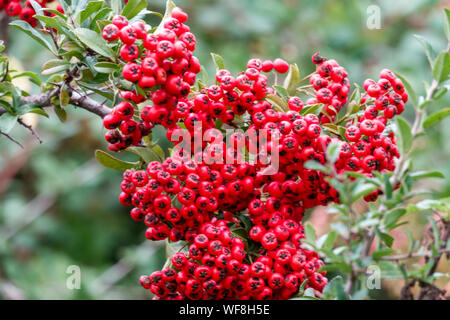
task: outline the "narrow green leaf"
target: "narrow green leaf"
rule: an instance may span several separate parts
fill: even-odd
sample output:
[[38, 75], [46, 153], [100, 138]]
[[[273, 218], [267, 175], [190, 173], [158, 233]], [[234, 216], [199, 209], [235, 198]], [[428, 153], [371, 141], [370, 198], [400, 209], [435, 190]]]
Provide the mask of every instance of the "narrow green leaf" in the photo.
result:
[[69, 62], [65, 60], [53, 59], [48, 61], [42, 66], [42, 75], [49, 75], [63, 71], [69, 68], [70, 66]]
[[415, 180], [426, 178], [438, 178], [445, 179], [445, 177], [443, 173], [438, 171], [418, 171], [413, 173], [412, 174], [411, 172], [410, 177]]
[[83, 44], [84, 44], [89, 48], [101, 55], [109, 58], [113, 60], [115, 59], [114, 53], [110, 47], [106, 43], [104, 39], [96, 32], [89, 29], [83, 28], [75, 28], [75, 34]]
[[314, 228], [310, 222], [306, 222], [305, 225], [305, 235], [307, 240], [311, 243], [315, 243], [316, 239], [316, 234]]
[[89, 2], [85, 8], [85, 9], [81, 11], [79, 15], [80, 23], [84, 22], [87, 19], [94, 13], [99, 11], [102, 6], [104, 2], [105, 1], [89, 1]]
[[325, 241], [321, 249], [326, 252], [332, 250], [333, 246], [338, 234], [337, 233], [337, 232], [333, 230], [329, 232]]
[[324, 166], [318, 162], [313, 160], [310, 160], [304, 163], [304, 168], [308, 169], [315, 170], [326, 173], [328, 173], [328, 169]]
[[217, 71], [218, 70], [225, 69], [225, 65], [224, 60], [220, 55], [213, 53], [211, 53], [211, 56], [213, 60], [215, 66]]
[[289, 95], [294, 95], [298, 86], [299, 86], [301, 80], [300, 77], [300, 72], [298, 67], [297, 64], [291, 64], [290, 67], [289, 72], [285, 79], [283, 86], [287, 91]]
[[425, 51], [426, 56], [431, 67], [433, 67], [435, 56], [436, 58], [436, 54], [433, 48], [429, 42], [423, 37], [419, 35], [414, 35], [414, 36], [419, 42], [423, 47]]
[[11, 21], [10, 25], [17, 28], [21, 30], [38, 42], [43, 46], [49, 50], [51, 52], [56, 55], [56, 49], [55, 49], [53, 44], [47, 40], [45, 36], [36, 30], [36, 29], [32, 28], [30, 24], [24, 21], [20, 20], [16, 20], [12, 22]]
[[120, 67], [117, 64], [109, 62], [99, 62], [94, 65], [94, 68], [97, 72], [109, 74], [119, 70]]
[[385, 248], [377, 250], [372, 253], [372, 257], [375, 259], [378, 259], [384, 256], [390, 255], [396, 252], [395, 250], [388, 248]]
[[410, 99], [414, 107], [418, 107], [418, 99], [415, 91], [412, 87], [411, 85], [405, 77], [400, 74], [396, 72], [396, 76], [402, 81]]
[[125, 6], [121, 14], [130, 19], [134, 17], [140, 13], [141, 11], [147, 7], [147, 1], [145, 0], [129, 0], [127, 4]]
[[65, 109], [64, 109], [59, 105], [55, 104], [54, 106], [54, 110], [56, 114], [61, 122], [65, 122], [67, 119], [67, 113]]
[[13, 115], [9, 113], [6, 113], [0, 116], [0, 132], [2, 132], [8, 134], [13, 128], [17, 122], [18, 118], [19, 118], [17, 115]]
[[444, 29], [448, 42], [450, 42], [450, 10], [448, 8], [444, 8], [445, 18], [445, 29]]
[[333, 142], [329, 144], [326, 152], [327, 158], [328, 161], [333, 164], [336, 162], [339, 156], [340, 150], [340, 142]]
[[445, 118], [450, 115], [450, 108], [447, 108], [440, 110], [428, 116], [427, 117], [424, 121], [423, 124], [424, 129], [428, 129], [434, 126], [439, 123], [439, 122]]
[[433, 79], [434, 79], [440, 83], [441, 82], [445, 81], [449, 78], [450, 70], [450, 55], [447, 51], [443, 51], [438, 54], [432, 69], [432, 73]]
[[397, 223], [400, 218], [404, 216], [407, 212], [407, 210], [403, 208], [397, 208], [387, 212], [384, 217], [383, 222], [384, 226], [385, 226], [387, 231], [389, 231], [393, 229], [393, 228]]
[[402, 153], [407, 153], [410, 149], [412, 145], [413, 139], [412, 133], [411, 132], [411, 128], [409, 124], [406, 120], [401, 117], [397, 117], [397, 124], [398, 132], [401, 143], [401, 149]]
[[134, 168], [138, 163], [139, 162], [127, 162], [116, 158], [101, 150], [96, 150], [95, 152], [95, 156], [97, 159], [99, 163], [108, 168], [109, 168], [121, 171], [128, 169]]
[[172, 10], [176, 7], [175, 3], [171, 0], [167, 0], [166, 3], [166, 9], [163, 18], [158, 26], [155, 31], [154, 34], [159, 34], [164, 27], [164, 25], [165, 21], [171, 17]]

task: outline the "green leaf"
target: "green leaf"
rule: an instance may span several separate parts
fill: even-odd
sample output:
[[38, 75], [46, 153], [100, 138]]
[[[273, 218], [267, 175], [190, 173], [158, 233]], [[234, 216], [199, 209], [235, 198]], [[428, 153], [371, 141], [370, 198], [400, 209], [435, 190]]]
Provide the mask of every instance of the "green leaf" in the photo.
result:
[[384, 217], [383, 222], [387, 231], [389, 231], [393, 229], [393, 228], [397, 223], [400, 218], [404, 216], [407, 212], [407, 210], [403, 208], [397, 208], [387, 212]]
[[425, 51], [426, 56], [431, 67], [433, 67], [433, 63], [436, 56], [436, 54], [433, 48], [429, 42], [423, 37], [419, 35], [414, 35], [414, 36], [419, 42], [423, 47]]
[[23, 115], [27, 113], [33, 113], [41, 115], [46, 117], [49, 118], [49, 115], [39, 106], [35, 104], [24, 104], [17, 108], [17, 114], [19, 115]]
[[440, 83], [448, 79], [449, 78], [450, 70], [450, 55], [447, 51], [443, 51], [441, 52], [440, 52], [435, 61], [432, 69], [432, 73], [433, 79], [434, 79]]
[[83, 28], [75, 28], [75, 34], [83, 44], [84, 44], [89, 48], [101, 55], [109, 58], [113, 60], [115, 59], [114, 53], [110, 47], [106, 43], [100, 34], [96, 33], [96, 32], [89, 29]]
[[265, 99], [269, 102], [277, 107], [278, 107], [278, 111], [287, 111], [288, 109], [288, 103], [282, 98], [276, 95], [268, 94]]
[[29, 77], [32, 82], [40, 86], [42, 82], [37, 74], [33, 72], [21, 72], [23, 73], [14, 74], [16, 75], [12, 76], [12, 79], [23, 77]]
[[373, 259], [378, 259], [384, 256], [389, 255], [390, 255], [396, 252], [395, 250], [388, 248], [382, 248], [384, 249], [380, 249], [373, 252], [372, 255]]
[[218, 70], [225, 69], [225, 65], [224, 60], [220, 55], [213, 53], [211, 53], [211, 56], [213, 60], [215, 66], [217, 71]]
[[85, 21], [87, 19], [94, 13], [99, 11], [102, 6], [104, 2], [105, 1], [89, 1], [86, 7], [80, 12], [79, 17], [79, 22], [81, 23]]
[[329, 232], [325, 241], [321, 249], [326, 252], [332, 250], [333, 246], [338, 234], [336, 231], [333, 230]]
[[54, 59], [46, 62], [42, 67], [42, 75], [49, 75], [63, 71], [67, 70], [70, 66], [69, 62], [65, 60]]
[[328, 173], [328, 169], [324, 166], [318, 162], [314, 160], [310, 160], [304, 163], [304, 168], [314, 170], [320, 171], [326, 173]]
[[288, 100], [289, 93], [288, 93], [287, 89], [281, 86], [275, 85], [273, 85], [273, 87], [275, 90], [283, 99]]
[[109, 168], [121, 171], [128, 169], [134, 168], [139, 163], [137, 162], [127, 162], [116, 158], [101, 150], [96, 150], [95, 152], [95, 156], [97, 159], [99, 163], [108, 168]]
[[408, 122], [401, 117], [397, 117], [397, 125], [400, 143], [401, 153], [407, 153], [410, 149], [412, 145], [413, 137], [411, 132], [411, 128]]
[[109, 74], [119, 70], [120, 66], [116, 64], [111, 62], [99, 62], [94, 65], [94, 69], [98, 72], [100, 73], [104, 73]]
[[111, 0], [111, 7], [115, 15], [120, 13], [122, 11], [122, 7], [123, 1], [121, 0]]
[[63, 107], [67, 106], [69, 104], [70, 100], [70, 96], [68, 90], [66, 88], [62, 88], [60, 91], [59, 96], [60, 102], [60, 106]]
[[10, 25], [17, 28], [21, 30], [38, 42], [43, 46], [46, 48], [55, 55], [56, 55], [56, 50], [54, 47], [54, 45], [49, 42], [44, 35], [37, 31], [36, 29], [32, 28], [30, 24], [24, 21], [20, 20], [16, 20], [12, 22], [11, 21]]
[[326, 153], [328, 161], [333, 164], [336, 162], [339, 156], [340, 150], [340, 142], [333, 142], [328, 145], [328, 147]]
[[[360, 104], [355, 101], [351, 101], [347, 106], [347, 107], [346, 115], [348, 116], [357, 113], [360, 109]], [[356, 89], [354, 90], [358, 90], [360, 89]]]
[[35, 15], [35, 18], [39, 20], [44, 23], [47, 27], [50, 27], [55, 29], [60, 33], [62, 33], [72, 40], [76, 40], [76, 38], [73, 32], [73, 28], [67, 24], [65, 20], [58, 16], [50, 17], [42, 15]]
[[148, 147], [130, 147], [126, 149], [138, 155], [147, 163], [154, 161], [157, 161], [162, 162], [163, 159], [158, 155], [155, 151]]
[[448, 42], [450, 42], [450, 10], [446, 8], [444, 8], [444, 12], [446, 17], [445, 22], [445, 29], [444, 29]]
[[289, 72], [285, 79], [283, 86], [287, 91], [290, 95], [294, 95], [296, 91], [296, 90], [299, 85], [301, 81], [300, 76], [300, 72], [298, 67], [297, 64], [291, 64], [290, 67]]
[[0, 116], [0, 132], [2, 132], [8, 134], [13, 128], [17, 122], [18, 118], [19, 118], [17, 115], [13, 115], [9, 113], [6, 113]]
[[303, 116], [314, 113], [314, 114], [318, 114], [321, 109], [323, 105], [323, 104], [318, 103], [320, 104], [308, 105], [306, 105], [299, 113]]
[[160, 23], [154, 32], [154, 34], [159, 34], [164, 27], [164, 24], [166, 20], [171, 18], [171, 14], [173, 9], [176, 7], [175, 3], [171, 0], [167, 0], [166, 3], [166, 7], [165, 11], [164, 16]]
[[314, 228], [310, 222], [306, 222], [305, 227], [305, 235], [307, 240], [311, 243], [315, 243], [316, 239], [316, 234]]
[[230, 231], [235, 236], [241, 238], [243, 240], [247, 240], [248, 236], [248, 232], [244, 229], [242, 228], [238, 228]]
[[400, 74], [396, 72], [396, 76], [402, 81], [410, 99], [414, 107], [418, 107], [418, 99], [415, 91], [405, 77]]
[[324, 298], [329, 299], [347, 300], [348, 298], [347, 294], [345, 293], [344, 284], [342, 276], [336, 276], [328, 282], [326, 286], [324, 287], [323, 294]]
[[125, 6], [121, 14], [130, 19], [134, 17], [147, 7], [147, 1], [145, 0], [129, 0], [127, 4]]
[[392, 236], [386, 233], [381, 232], [377, 230], [377, 234], [384, 243], [384, 244], [390, 248], [392, 246], [394, 239]]
[[445, 179], [445, 177], [443, 173], [438, 171], [418, 171], [413, 173], [412, 174], [411, 172], [410, 177], [415, 180], [426, 178], [438, 178]]
[[54, 110], [56, 114], [61, 122], [65, 122], [67, 119], [67, 113], [65, 109], [64, 109], [59, 105], [55, 104], [54, 106]]
[[377, 189], [378, 188], [374, 185], [370, 183], [366, 183], [362, 181], [358, 181], [352, 186], [351, 191], [351, 201], [354, 202], [359, 199], [368, 195]]
[[378, 261], [376, 265], [380, 268], [381, 272], [381, 278], [384, 279], [396, 279], [401, 278], [404, 276], [403, 275], [397, 264], [391, 261]]
[[439, 122], [445, 118], [450, 115], [450, 108], [447, 108], [440, 110], [428, 116], [427, 117], [424, 121], [423, 124], [424, 129], [428, 129], [434, 126], [439, 123]]

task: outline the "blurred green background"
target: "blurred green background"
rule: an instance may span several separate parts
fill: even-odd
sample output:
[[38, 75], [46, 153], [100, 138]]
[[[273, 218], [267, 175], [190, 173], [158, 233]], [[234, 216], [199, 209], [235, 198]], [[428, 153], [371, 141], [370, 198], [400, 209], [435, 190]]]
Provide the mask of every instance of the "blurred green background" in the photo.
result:
[[[106, 149], [101, 121], [93, 115], [70, 107], [68, 121], [63, 124], [52, 113], [50, 119], [40, 118], [38, 130], [44, 143], [40, 144], [21, 127], [16, 127], [11, 134], [25, 145], [24, 151], [4, 138], [0, 139], [0, 298], [53, 299], [147, 299], [152, 296], [137, 283], [139, 275], [148, 274], [162, 266], [165, 256], [163, 245], [144, 241], [145, 225], [129, 218], [128, 211], [116, 201], [120, 190], [121, 172], [102, 168], [94, 158], [94, 149]], [[423, 94], [422, 80], [430, 81], [430, 70], [423, 49], [413, 34], [419, 34], [428, 39], [438, 51], [447, 46], [443, 32], [443, 7], [450, 7], [450, 1], [410, 0], [385, 1], [337, 0], [179, 0], [175, 2], [190, 15], [189, 23], [198, 40], [197, 55], [213, 77], [213, 65], [208, 52], [214, 52], [223, 56], [228, 68], [235, 72], [242, 70], [249, 58], [273, 59], [279, 56], [289, 61], [298, 63], [303, 76], [314, 70], [309, 58], [316, 51], [327, 57], [335, 59], [348, 70], [350, 81], [361, 83], [367, 77], [376, 78], [383, 67], [402, 73]], [[414, 156], [414, 168], [419, 169], [435, 169], [443, 171], [448, 179], [444, 181], [429, 181], [427, 186], [435, 190], [435, 197], [450, 196], [450, 117], [430, 131], [430, 136], [421, 138]], [[34, 41], [19, 32], [10, 29], [8, 48], [10, 57], [20, 62], [23, 69], [39, 72], [42, 65], [49, 57]], [[79, 266], [81, 271], [81, 290], [66, 289], [67, 268], [72, 265]], [[381, 29], [367, 29], [367, 8], [371, 5], [379, 5], [381, 15]], [[164, 0], [149, 0], [149, 9], [162, 12], [164, 7]], [[448, 95], [430, 108], [435, 110], [450, 105]], [[382, 292], [380, 296], [392, 298], [396, 295], [390, 292]], [[406, 110], [405, 117], [411, 120], [414, 112]], [[157, 18], [151, 17], [151, 23], [157, 23]]]

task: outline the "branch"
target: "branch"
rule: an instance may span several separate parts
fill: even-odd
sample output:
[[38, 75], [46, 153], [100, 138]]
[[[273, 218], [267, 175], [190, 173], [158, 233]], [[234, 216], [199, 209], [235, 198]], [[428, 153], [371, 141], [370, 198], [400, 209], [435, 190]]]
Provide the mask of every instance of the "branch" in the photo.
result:
[[39, 143], [42, 144], [42, 141], [39, 135], [33, 127], [24, 122], [22, 118], [18, 118], [18, 123], [30, 131], [33, 136], [35, 136]]
[[10, 135], [0, 131], [0, 135], [3, 135], [4, 136], [11, 141], [16, 144], [23, 149], [24, 149], [24, 146], [18, 141], [12, 137]]
[[[85, 95], [81, 95], [75, 91], [73, 91], [71, 96], [70, 103], [75, 106], [86, 110], [99, 116], [102, 118], [111, 113], [111, 109], [105, 106], [105, 105], [94, 100]], [[43, 108], [52, 106], [51, 100], [53, 97], [58, 95], [60, 88], [56, 88], [51, 91], [47, 93], [43, 93], [29, 96], [25, 97], [22, 97], [21, 102], [23, 104], [35, 104]], [[8, 111], [0, 106], [0, 116]]]
[[[430, 257], [433, 256], [433, 252], [427, 251], [425, 252], [410, 253], [397, 255], [387, 256], [381, 257], [380, 260], [391, 260], [389, 261], [396, 260], [402, 260], [412, 258], [426, 257]], [[450, 253], [450, 248], [446, 248], [438, 250], [439, 258], [441, 254], [446, 254]]]

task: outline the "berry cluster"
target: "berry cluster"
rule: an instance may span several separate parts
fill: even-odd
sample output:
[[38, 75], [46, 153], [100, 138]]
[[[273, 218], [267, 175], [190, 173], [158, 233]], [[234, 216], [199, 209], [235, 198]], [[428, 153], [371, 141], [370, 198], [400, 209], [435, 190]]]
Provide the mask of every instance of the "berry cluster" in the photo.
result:
[[347, 101], [350, 88], [347, 71], [334, 60], [328, 60], [317, 53], [312, 56], [313, 63], [317, 65], [317, 70], [310, 78], [310, 83], [313, 87], [315, 91], [315, 98], [311, 98], [306, 101], [307, 106], [308, 105], [319, 103], [324, 104], [320, 117], [320, 121], [322, 124], [335, 121], [335, 117], [342, 107]]
[[[0, 11], [5, 9], [6, 14], [11, 17], [18, 17], [23, 20], [29, 23], [32, 27], [36, 27], [39, 21], [33, 17], [36, 13], [29, 0], [25, 1], [15, 0], [0, 0]], [[36, 1], [41, 7], [45, 8], [50, 3], [55, 1], [53, 0], [42, 0], [40, 1]], [[63, 12], [62, 7], [58, 3], [57, 10], [62, 13]], [[44, 11], [45, 14], [49, 16], [53, 16], [54, 14], [47, 11]]]
[[[270, 251], [268, 255], [261, 254], [253, 263], [249, 262], [245, 244], [240, 237], [234, 237], [226, 221], [214, 219], [210, 222], [200, 225], [200, 233], [193, 240], [186, 253], [180, 251], [171, 257], [171, 267], [167, 267], [148, 276], [141, 276], [140, 281], [143, 287], [155, 294], [155, 299], [188, 299], [197, 300], [238, 299], [242, 300], [255, 299], [287, 299], [297, 292], [303, 281], [308, 280], [305, 286], [321, 291], [327, 282], [324, 274], [316, 271], [324, 264], [314, 252], [302, 249], [291, 243], [286, 245], [280, 249]], [[302, 236], [302, 232], [292, 226], [290, 232], [297, 235]]]
[[[339, 153], [333, 166], [336, 172], [353, 171], [371, 177], [374, 171], [391, 171], [395, 169], [394, 158], [399, 157], [394, 135], [388, 122], [394, 115], [402, 113], [408, 96], [400, 79], [388, 70], [382, 70], [379, 81], [365, 80], [357, 112], [338, 119], [337, 114], [347, 102], [350, 88], [347, 71], [335, 61], [313, 54], [312, 61], [318, 68], [309, 78], [309, 85], [299, 88], [299, 92], [311, 96], [304, 102], [300, 96], [292, 96], [284, 101], [288, 110], [266, 97], [277, 93], [269, 84], [269, 72], [286, 73], [290, 66], [282, 59], [268, 60], [250, 59], [244, 72], [234, 76], [226, 69], [217, 70], [214, 85], [201, 88], [199, 92], [190, 92], [200, 68], [199, 60], [192, 55], [197, 40], [185, 24], [188, 15], [177, 7], [158, 34], [148, 33], [145, 23], [137, 22], [130, 25], [124, 17], [116, 15], [103, 31], [104, 39], [111, 42], [120, 39], [120, 56], [124, 63], [122, 74], [125, 79], [134, 83], [135, 90], [121, 92], [122, 102], [115, 106], [112, 113], [104, 118], [104, 125], [108, 130], [105, 137], [111, 150], [118, 151], [141, 143], [141, 138], [149, 134], [155, 125], [164, 126], [168, 139], [175, 144], [171, 157], [161, 163], [155, 161], [137, 170], [124, 171], [119, 200], [124, 206], [132, 206], [130, 217], [147, 225], [146, 237], [151, 240], [186, 241], [190, 248], [173, 255], [170, 267], [141, 278], [141, 284], [162, 299], [286, 299], [295, 295], [303, 282], [307, 279], [306, 285], [321, 293], [327, 281], [320, 269], [323, 264], [316, 253], [302, 248], [303, 228], [301, 221], [306, 209], [339, 201], [339, 194], [329, 183], [327, 173], [311, 169], [304, 164], [313, 160], [323, 165], [327, 163], [327, 148], [332, 143], [339, 144]], [[224, 125], [237, 128], [238, 124], [248, 133], [234, 132], [228, 138], [228, 144], [224, 143]], [[177, 130], [186, 128], [190, 138], [183, 147], [177, 146], [184, 134]], [[330, 129], [330, 124], [344, 126], [339, 133]], [[376, 191], [364, 199], [375, 201], [380, 191]], [[315, 114], [303, 109], [318, 104]], [[147, 101], [151, 103], [137, 109], [132, 105]], [[237, 237], [232, 235], [236, 229], [245, 230]]]
[[[122, 75], [124, 79], [132, 82], [147, 94], [146, 98], [135, 91], [122, 92], [122, 98], [138, 103], [142, 102], [150, 97], [153, 103], [153, 107], [145, 107], [141, 114], [141, 121], [145, 127], [150, 128], [155, 124], [163, 124], [167, 127], [178, 120], [169, 116], [177, 106], [178, 102], [189, 94], [191, 86], [195, 84], [196, 74], [200, 72], [200, 64], [198, 60], [192, 53], [195, 49], [196, 43], [195, 36], [190, 32], [190, 28], [184, 24], [188, 17], [181, 9], [177, 8], [172, 11], [172, 17], [166, 20], [161, 31], [157, 33], [148, 33], [148, 26], [140, 21], [130, 24], [124, 16], [118, 15], [112, 19], [112, 23], [103, 28], [103, 38], [110, 42], [118, 40], [122, 43], [120, 50], [120, 58], [127, 63], [123, 66]], [[123, 149], [130, 145], [116, 144], [109, 149]], [[108, 122], [117, 123], [117, 117], [113, 115], [107, 117]], [[134, 140], [133, 145], [138, 144]]]

